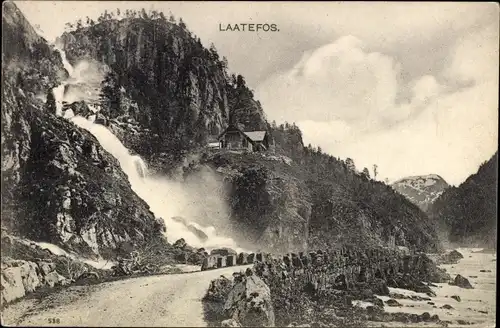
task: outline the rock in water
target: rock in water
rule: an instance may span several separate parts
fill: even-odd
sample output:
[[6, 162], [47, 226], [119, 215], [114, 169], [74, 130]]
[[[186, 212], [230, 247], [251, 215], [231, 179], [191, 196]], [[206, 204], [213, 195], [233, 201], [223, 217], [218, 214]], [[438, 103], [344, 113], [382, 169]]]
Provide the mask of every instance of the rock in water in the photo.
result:
[[475, 288], [470, 284], [470, 283], [467, 278], [464, 277], [459, 274], [459, 275], [456, 276], [453, 283], [452, 284], [462, 288], [471, 289]]
[[225, 313], [230, 317], [240, 322], [242, 326], [265, 327], [271, 327], [275, 325], [275, 317], [269, 288], [262, 279], [255, 275], [252, 275], [243, 277], [242, 281], [236, 284], [229, 293], [224, 308]]
[[438, 260], [440, 263], [447, 264], [456, 264], [459, 260], [464, 258], [462, 254], [459, 252], [455, 250], [452, 250], [452, 251], [441, 256]]
[[386, 301], [386, 304], [389, 306], [394, 307], [398, 306], [397, 307], [403, 306], [400, 303], [393, 299], [390, 299]]

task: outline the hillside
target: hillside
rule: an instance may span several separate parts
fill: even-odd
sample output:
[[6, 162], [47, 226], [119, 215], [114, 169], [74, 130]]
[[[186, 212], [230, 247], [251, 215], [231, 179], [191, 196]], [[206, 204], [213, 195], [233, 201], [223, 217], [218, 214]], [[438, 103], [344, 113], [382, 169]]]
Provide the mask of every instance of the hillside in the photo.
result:
[[[369, 240], [374, 244], [393, 243], [436, 250], [439, 244], [434, 229], [424, 213], [390, 188], [350, 171], [343, 161], [303, 146], [301, 132], [294, 124], [277, 126], [268, 123], [262, 108], [247, 85], [243, 76], [228, 73], [227, 60], [221, 59], [213, 45], [209, 50], [203, 47], [200, 40], [189, 31], [182, 19], [166, 18], [159, 13], [135, 12], [131, 11], [119, 20], [104, 12], [98, 22], [78, 27], [73, 31], [64, 33], [59, 40], [73, 66], [82, 60], [99, 62], [108, 71], [102, 87], [100, 105], [110, 127], [126, 146], [143, 157], [153, 169], [167, 174], [179, 165], [181, 157], [213, 169], [228, 182], [227, 201], [231, 210], [231, 218], [241, 239], [267, 250], [297, 250], [312, 247]], [[279, 160], [263, 160], [258, 155], [228, 154], [197, 160], [204, 151], [205, 143], [222, 131], [231, 122], [240, 124], [244, 130], [266, 129], [274, 138], [277, 154], [290, 158], [291, 165]], [[212, 218], [210, 222], [221, 230], [216, 218]], [[238, 173], [227, 178], [226, 172]]]
[[35, 241], [49, 242], [90, 257], [114, 258], [123, 241], [140, 243], [160, 235], [164, 228], [163, 223], [157, 220], [149, 209], [148, 205], [133, 192], [127, 177], [114, 157], [103, 149], [91, 134], [63, 118], [57, 116], [44, 105], [42, 98], [69, 74], [64, 70], [60, 54], [42, 38], [38, 36], [14, 4], [7, 1], [4, 5], [3, 22], [3, 40], [4, 47], [2, 67], [5, 79], [2, 86], [2, 233], [12, 234]]
[[[107, 126], [132, 153], [140, 155], [147, 163], [151, 174], [168, 175], [182, 168], [187, 179], [199, 169], [209, 168], [224, 180], [224, 199], [229, 209], [230, 227], [216, 213], [209, 219], [216, 228], [238, 238], [249, 247], [283, 252], [326, 247], [337, 247], [343, 244], [376, 245], [399, 245], [434, 251], [440, 248], [435, 227], [421, 210], [391, 188], [350, 170], [346, 162], [303, 144], [300, 130], [294, 124], [274, 125], [267, 122], [262, 108], [242, 76], [227, 73], [227, 59], [220, 59], [215, 48], [206, 49], [182, 21], [143, 11], [127, 13], [125, 18], [117, 20], [108, 13], [101, 15], [98, 22], [78, 23], [74, 31], [64, 33], [58, 40], [76, 71], [85, 62], [86, 70], [70, 77], [77, 80], [66, 85], [66, 94], [82, 95], [94, 88], [96, 81], [101, 81], [96, 94], [65, 105], [64, 110], [71, 108], [75, 114], [95, 118], [95, 123]], [[13, 44], [20, 40], [36, 40], [46, 56], [37, 55], [36, 47], [29, 46], [7, 53], [22, 64], [7, 67], [8, 75], [16, 77], [18, 67], [30, 67], [31, 73], [24, 72], [4, 88], [5, 107], [3, 111], [2, 147], [7, 156], [2, 158], [2, 181], [15, 181], [3, 189], [2, 212], [10, 216], [1, 222], [9, 231], [37, 240], [51, 242], [80, 253], [113, 257], [123, 241], [130, 241], [137, 245], [161, 234], [163, 220], [153, 214], [148, 203], [136, 194], [116, 158], [105, 150], [94, 136], [54, 113], [52, 89], [68, 77], [59, 53], [37, 36], [12, 3], [14, 15], [4, 14], [13, 31], [25, 31], [21, 34], [7, 33], [3, 44]], [[211, 153], [206, 150], [207, 141], [222, 131], [231, 122], [239, 124], [245, 130], [267, 130], [275, 143], [275, 150], [263, 154]], [[155, 204], [158, 208], [176, 206], [177, 195], [173, 194]], [[22, 81], [51, 81], [35, 87]], [[17, 24], [26, 25], [24, 29], [16, 29]]]
[[406, 177], [399, 180], [390, 185], [398, 192], [407, 198], [413, 203], [420, 207], [423, 211], [427, 211], [429, 207], [442, 193], [445, 189], [449, 187], [448, 183], [440, 176], [432, 174], [432, 175]]
[[86, 59], [99, 62], [107, 73], [103, 82], [100, 103], [106, 116], [135, 126], [140, 136], [134, 136], [129, 129], [114, 126], [115, 132], [124, 136], [126, 145], [151, 163], [159, 157], [167, 158], [166, 162], [161, 162], [158, 167], [175, 166], [177, 159], [183, 156], [186, 152], [205, 144], [210, 136], [218, 136], [230, 119], [244, 125], [247, 130], [266, 129], [264, 114], [259, 102], [255, 101], [242, 76], [229, 76], [227, 70], [227, 60], [219, 57], [215, 48], [205, 49], [200, 39], [193, 36], [181, 19], [177, 24], [172, 16], [169, 20], [155, 12], [130, 12], [125, 19], [118, 20], [105, 13], [99, 18], [99, 22], [63, 34], [58, 40], [72, 65]]
[[498, 158], [498, 153], [495, 153], [491, 159], [481, 165], [476, 173], [467, 178], [462, 184], [457, 187], [448, 188], [434, 203], [429, 210], [429, 215], [434, 219], [439, 221], [446, 232], [451, 242], [467, 244], [477, 244], [485, 246], [496, 247], [497, 215], [497, 200]]
[[[378, 245], [396, 245], [412, 247], [423, 250], [435, 251], [440, 248], [439, 242], [434, 230], [434, 226], [420, 209], [383, 183], [374, 182], [349, 170], [346, 164], [328, 155], [310, 151], [305, 147], [302, 157], [293, 159], [285, 155], [260, 153], [249, 154], [227, 151], [213, 152], [203, 155], [199, 167], [190, 168], [195, 171], [207, 165], [220, 174], [226, 183], [225, 187], [227, 200], [231, 207], [233, 225], [227, 229], [247, 245], [259, 245], [259, 249], [273, 252], [300, 251], [327, 247], [335, 249], [346, 244], [367, 247]], [[220, 231], [224, 231], [224, 226], [219, 226]]]

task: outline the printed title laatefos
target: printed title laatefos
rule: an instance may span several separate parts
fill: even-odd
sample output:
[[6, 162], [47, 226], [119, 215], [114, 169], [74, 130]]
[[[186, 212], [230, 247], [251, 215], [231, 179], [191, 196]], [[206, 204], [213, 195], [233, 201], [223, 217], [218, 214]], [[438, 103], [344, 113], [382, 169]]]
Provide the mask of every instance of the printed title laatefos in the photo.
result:
[[278, 32], [280, 31], [277, 24], [271, 23], [273, 24], [263, 23], [264, 24], [259, 23], [253, 24], [255, 23], [246, 23], [230, 24], [219, 23], [219, 31], [230, 32], [261, 32], [259, 31], [268, 32]]

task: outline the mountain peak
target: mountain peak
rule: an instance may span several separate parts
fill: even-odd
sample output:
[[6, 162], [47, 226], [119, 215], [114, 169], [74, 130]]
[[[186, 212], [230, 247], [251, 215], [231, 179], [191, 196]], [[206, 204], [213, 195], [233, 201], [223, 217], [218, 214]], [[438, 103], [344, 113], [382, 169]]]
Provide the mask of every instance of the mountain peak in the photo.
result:
[[392, 187], [398, 192], [425, 211], [441, 194], [449, 185], [442, 177], [436, 174], [429, 174], [427, 175], [411, 176], [402, 178], [391, 184]]

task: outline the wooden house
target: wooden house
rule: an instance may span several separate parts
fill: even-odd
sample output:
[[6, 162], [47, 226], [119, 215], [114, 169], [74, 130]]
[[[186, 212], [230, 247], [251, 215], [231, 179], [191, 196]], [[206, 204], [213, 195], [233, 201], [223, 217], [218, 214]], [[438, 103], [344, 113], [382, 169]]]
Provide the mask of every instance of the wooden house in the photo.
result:
[[218, 139], [222, 149], [240, 150], [244, 150], [252, 152], [257, 151], [267, 150], [269, 147], [269, 137], [267, 131], [257, 131], [245, 132], [240, 128], [232, 123], [219, 135]]

